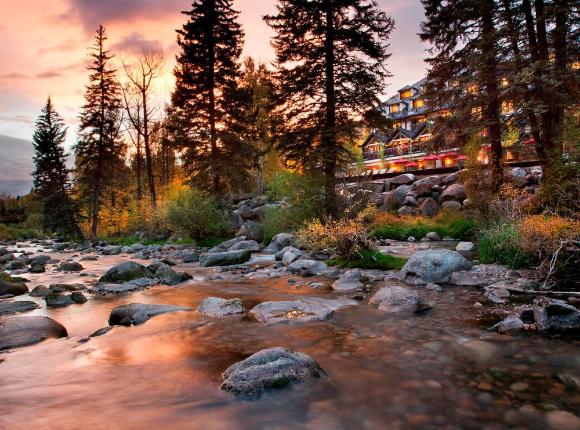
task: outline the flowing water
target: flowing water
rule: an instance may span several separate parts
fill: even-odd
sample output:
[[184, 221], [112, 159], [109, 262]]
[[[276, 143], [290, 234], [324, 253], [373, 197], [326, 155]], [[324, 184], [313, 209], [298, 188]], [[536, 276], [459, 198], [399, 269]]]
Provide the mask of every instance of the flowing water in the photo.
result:
[[[88, 429], [92, 430], [139, 429], [269, 430], [304, 429], [533, 429], [560, 428], [556, 411], [579, 412], [580, 396], [576, 388], [561, 381], [580, 377], [580, 360], [578, 339], [547, 338], [535, 335], [501, 336], [484, 329], [490, 322], [483, 309], [472, 305], [483, 297], [476, 289], [450, 288], [440, 293], [426, 292], [428, 298], [436, 303], [435, 309], [422, 315], [407, 314], [387, 315], [363, 300], [360, 304], [337, 310], [329, 321], [271, 325], [266, 326], [247, 317], [233, 317], [221, 320], [206, 317], [194, 311], [160, 315], [139, 326], [115, 328], [108, 334], [85, 341], [88, 335], [106, 325], [111, 308], [124, 303], [150, 303], [182, 305], [195, 308], [204, 297], [241, 298], [247, 309], [262, 301], [293, 299], [302, 296], [336, 298], [328, 279], [320, 279], [327, 286], [316, 289], [287, 282], [289, 278], [227, 282], [201, 280], [208, 270], [184, 264], [175, 268], [195, 274], [194, 280], [174, 287], [161, 286], [134, 293], [112, 297], [91, 296], [86, 304], [57, 309], [40, 308], [24, 315], [46, 315], [62, 323], [69, 332], [68, 338], [50, 340], [0, 355], [0, 429]], [[224, 369], [260, 349], [280, 346], [305, 352], [317, 360], [329, 375], [325, 380], [266, 395], [258, 401], [239, 401], [218, 389]], [[27, 275], [30, 287], [58, 282], [86, 282], [91, 278], [59, 273]], [[117, 256], [82, 262], [87, 272], [100, 275], [109, 267], [128, 258]], [[389, 285], [383, 281], [375, 287]]]

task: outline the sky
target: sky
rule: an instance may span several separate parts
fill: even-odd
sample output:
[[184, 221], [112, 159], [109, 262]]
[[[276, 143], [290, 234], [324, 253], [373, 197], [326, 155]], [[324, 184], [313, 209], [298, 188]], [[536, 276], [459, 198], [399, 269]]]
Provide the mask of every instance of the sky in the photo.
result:
[[[118, 60], [129, 58], [131, 51], [143, 47], [161, 48], [165, 51], [164, 75], [155, 88], [157, 102], [161, 105], [168, 100], [173, 86], [172, 69], [177, 48], [175, 30], [181, 27], [186, 18], [180, 11], [189, 9], [190, 0], [0, 0], [0, 118], [0, 192], [14, 192], [11, 181], [31, 181], [21, 162], [30, 158], [30, 143], [35, 119], [47, 97], [51, 96], [56, 109], [63, 117], [68, 128], [67, 147], [75, 142], [79, 111], [83, 101], [83, 93], [87, 80], [87, 53], [97, 26], [101, 23], [107, 29], [109, 48]], [[390, 94], [407, 84], [419, 81], [425, 74], [425, 45], [418, 39], [419, 24], [423, 17], [423, 10], [419, 0], [378, 0], [380, 7], [395, 19], [396, 28], [391, 36], [391, 58], [387, 66], [393, 76], [386, 83], [385, 93]], [[270, 43], [272, 32], [262, 20], [262, 15], [275, 13], [275, 0], [234, 0], [234, 7], [241, 12], [240, 18], [245, 34], [244, 56], [252, 56], [258, 61], [269, 63], [275, 58]], [[7, 180], [2, 178], [15, 160], [20, 168]]]

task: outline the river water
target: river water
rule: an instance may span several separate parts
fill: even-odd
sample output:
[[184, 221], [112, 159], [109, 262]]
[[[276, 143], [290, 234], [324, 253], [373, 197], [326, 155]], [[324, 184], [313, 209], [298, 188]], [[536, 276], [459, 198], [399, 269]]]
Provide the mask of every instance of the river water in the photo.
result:
[[[69, 338], [55, 339], [0, 355], [0, 429], [87, 429], [94, 430], [163, 429], [246, 430], [337, 429], [566, 429], [568, 412], [579, 414], [580, 394], [568, 381], [580, 378], [579, 339], [539, 337], [535, 334], [504, 336], [487, 331], [489, 309], [472, 306], [483, 297], [476, 289], [449, 288], [440, 293], [426, 291], [425, 296], [437, 305], [424, 315], [383, 313], [363, 300], [360, 304], [337, 310], [328, 321], [271, 325], [266, 326], [245, 316], [216, 320], [193, 311], [160, 315], [139, 326], [117, 327], [105, 335], [85, 341], [88, 335], [106, 325], [111, 308], [124, 303], [174, 304], [195, 308], [204, 297], [241, 298], [247, 309], [265, 300], [289, 300], [302, 296], [336, 298], [328, 279], [320, 279], [326, 286], [318, 289], [288, 282], [289, 278], [229, 282], [203, 281], [210, 269], [200, 269], [191, 264], [174, 268], [192, 273], [195, 279], [174, 287], [161, 286], [130, 294], [112, 297], [90, 296], [87, 303], [59, 309], [45, 309], [43, 300], [37, 300], [42, 307], [25, 315], [46, 315], [62, 323], [69, 331]], [[218, 389], [223, 371], [232, 364], [264, 348], [277, 346], [303, 351], [313, 357], [329, 375], [325, 380], [270, 394], [257, 401], [239, 401]], [[85, 282], [94, 278], [49, 272], [28, 276], [30, 287], [58, 282]], [[105, 256], [96, 261], [82, 261], [86, 272], [98, 275], [127, 256]], [[387, 282], [379, 282], [374, 287], [388, 286]]]

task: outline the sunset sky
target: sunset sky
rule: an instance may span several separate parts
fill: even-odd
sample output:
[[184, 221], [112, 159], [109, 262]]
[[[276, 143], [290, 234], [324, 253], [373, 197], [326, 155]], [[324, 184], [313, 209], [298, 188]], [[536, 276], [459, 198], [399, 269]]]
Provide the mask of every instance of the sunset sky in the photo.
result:
[[[0, 0], [0, 7], [0, 155], [0, 183], [6, 174], [3, 164], [10, 161], [2, 149], [9, 145], [13, 151], [18, 141], [5, 136], [30, 141], [35, 120], [46, 98], [50, 94], [57, 110], [64, 118], [69, 130], [67, 141], [69, 146], [74, 142], [83, 92], [87, 79], [86, 69], [87, 51], [96, 28], [101, 23], [105, 26], [109, 37], [109, 48], [119, 58], [127, 57], [130, 51], [141, 46], [152, 46], [164, 48], [166, 54], [165, 73], [156, 90], [159, 102], [168, 100], [173, 85], [171, 73], [177, 46], [175, 31], [187, 18], [179, 12], [188, 9], [190, 0]], [[391, 57], [389, 69], [393, 75], [385, 92], [390, 93], [407, 84], [419, 80], [425, 73], [425, 45], [420, 42], [417, 34], [423, 13], [419, 0], [378, 0], [382, 8], [396, 20], [396, 28], [391, 39]], [[263, 62], [270, 62], [274, 56], [270, 43], [271, 32], [262, 19], [262, 15], [275, 12], [275, 0], [235, 0], [234, 5], [241, 13], [241, 21], [245, 34], [244, 54]], [[23, 147], [22, 154], [29, 154], [28, 149]], [[22, 147], [28, 143], [21, 141]]]

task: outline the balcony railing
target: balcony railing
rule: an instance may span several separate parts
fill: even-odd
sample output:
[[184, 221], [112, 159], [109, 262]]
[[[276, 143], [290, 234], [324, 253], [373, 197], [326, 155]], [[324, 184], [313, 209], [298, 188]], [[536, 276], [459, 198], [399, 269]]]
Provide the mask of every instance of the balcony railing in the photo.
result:
[[[415, 143], [413, 144], [408, 144], [391, 147], [384, 148], [383, 154], [383, 158], [386, 159], [394, 157], [423, 153], [427, 152], [428, 148], [428, 144], [424, 143]], [[380, 151], [364, 151], [363, 154], [363, 160], [371, 160], [380, 159], [381, 157]]]

